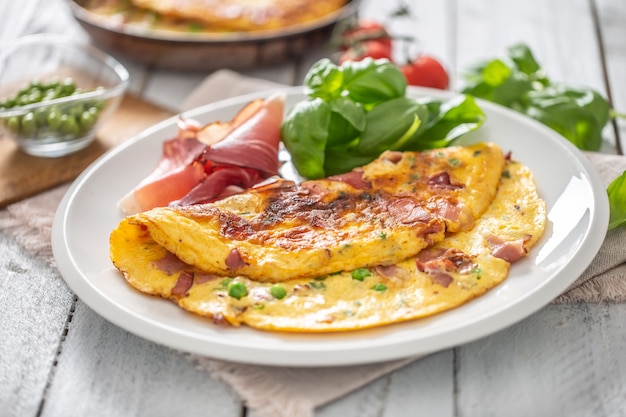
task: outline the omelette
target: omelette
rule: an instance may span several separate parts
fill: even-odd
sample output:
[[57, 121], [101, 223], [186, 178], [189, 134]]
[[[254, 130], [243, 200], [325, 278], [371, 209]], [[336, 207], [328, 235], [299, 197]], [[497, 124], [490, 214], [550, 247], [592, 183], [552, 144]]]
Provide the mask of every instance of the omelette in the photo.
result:
[[136, 230], [147, 233], [154, 241], [183, 262], [207, 273], [225, 276], [241, 275], [256, 281], [279, 282], [365, 267], [395, 264], [444, 239], [447, 232], [470, 230], [495, 196], [505, 159], [501, 149], [497, 145], [484, 143], [468, 147], [452, 147], [424, 152], [387, 152], [371, 163], [346, 175], [304, 182], [300, 184], [281, 181], [228, 197], [217, 202], [179, 207], [157, 208], [125, 218], [117, 229], [112, 246], [114, 263], [122, 270], [127, 267], [115, 257], [118, 236], [133, 235]]
[[[111, 236], [111, 258], [131, 286], [145, 293], [156, 295], [172, 300], [185, 310], [210, 318], [215, 322], [238, 326], [244, 324], [257, 329], [296, 332], [327, 332], [355, 330], [422, 318], [457, 307], [495, 287], [507, 277], [511, 263], [523, 258], [538, 241], [543, 233], [546, 221], [545, 203], [539, 196], [530, 170], [521, 163], [506, 158], [501, 170], [497, 169], [497, 185], [493, 198], [484, 197], [485, 210], [475, 207], [480, 213], [470, 227], [447, 233], [445, 238], [415, 253], [391, 263], [365, 264], [328, 273], [313, 270], [313, 275], [275, 282], [253, 279], [244, 275], [212, 273], [185, 262], [157, 242], [144, 224], [123, 220]], [[479, 145], [475, 147], [446, 149], [424, 152], [433, 157], [440, 151], [446, 158], [462, 156], [465, 148], [477, 156], [495, 145]], [[453, 166], [469, 164], [478, 169], [473, 161], [460, 158]], [[405, 152], [404, 156], [420, 159], [418, 155]], [[381, 169], [374, 163], [372, 170], [379, 174]], [[422, 190], [427, 199], [432, 197], [428, 191]], [[488, 191], [482, 190], [475, 193], [479, 197]], [[391, 179], [392, 171], [384, 170]], [[482, 188], [478, 182], [474, 187]]]
[[215, 30], [242, 31], [251, 31], [281, 29], [319, 19], [336, 11], [345, 5], [346, 0], [318, 0], [314, 1], [304, 0], [131, 0], [134, 6], [157, 13], [162, 16], [177, 19], [200, 22]]

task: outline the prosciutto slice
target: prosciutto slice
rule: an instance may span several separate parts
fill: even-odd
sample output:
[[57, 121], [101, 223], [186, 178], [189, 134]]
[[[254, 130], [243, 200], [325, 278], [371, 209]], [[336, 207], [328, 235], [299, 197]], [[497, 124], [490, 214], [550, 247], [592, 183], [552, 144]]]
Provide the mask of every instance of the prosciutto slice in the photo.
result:
[[280, 140], [280, 126], [283, 118], [285, 95], [278, 92], [265, 100], [252, 102], [243, 108], [230, 123], [215, 122], [202, 128], [193, 123], [179, 123], [181, 130], [176, 138], [164, 142], [162, 157], [155, 169], [117, 204], [125, 214], [133, 214], [154, 208], [170, 205], [186, 205], [213, 201], [249, 188], [269, 177], [277, 174], [279, 166], [278, 151]]

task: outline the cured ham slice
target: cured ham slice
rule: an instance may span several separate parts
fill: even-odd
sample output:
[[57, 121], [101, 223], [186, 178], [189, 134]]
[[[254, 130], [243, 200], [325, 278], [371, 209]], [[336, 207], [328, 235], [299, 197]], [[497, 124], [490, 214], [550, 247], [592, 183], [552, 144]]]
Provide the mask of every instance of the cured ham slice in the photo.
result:
[[249, 188], [269, 177], [277, 174], [279, 166], [278, 151], [280, 140], [280, 127], [283, 116], [285, 95], [275, 94], [265, 100], [256, 100], [249, 103], [229, 123], [217, 122], [201, 127], [192, 122], [179, 122], [180, 132], [176, 138], [164, 142], [162, 157], [155, 169], [117, 204], [125, 214], [133, 214], [154, 208], [172, 205], [186, 205], [213, 201]]

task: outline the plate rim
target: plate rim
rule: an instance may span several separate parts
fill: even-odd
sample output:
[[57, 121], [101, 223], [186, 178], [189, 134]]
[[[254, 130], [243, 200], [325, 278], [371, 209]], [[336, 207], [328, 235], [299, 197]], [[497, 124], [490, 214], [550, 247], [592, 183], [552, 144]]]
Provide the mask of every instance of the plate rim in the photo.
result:
[[[609, 205], [604, 185], [592, 164], [579, 149], [555, 132], [536, 121], [502, 106], [481, 100], [476, 100], [483, 109], [503, 113], [507, 117], [520, 119], [522, 123], [530, 123], [550, 135], [560, 138], [558, 144], [573, 156], [590, 184], [594, 199], [594, 209], [583, 240], [576, 250], [576, 265], [569, 263], [559, 270], [560, 274], [568, 274], [571, 278], [558, 280], [553, 278], [543, 283], [541, 290], [520, 298], [516, 303], [506, 308], [507, 319], [503, 321], [476, 319], [454, 333], [443, 346], [440, 342], [441, 335], [424, 341], [416, 348], [412, 339], [392, 343], [375, 340], [370, 345], [359, 349], [359, 355], [352, 355], [354, 348], [332, 349], [333, 355], [318, 355], [326, 352], [321, 345], [315, 351], [303, 349], [292, 351], [287, 345], [279, 351], [280, 360], [276, 356], [277, 349], [264, 350], [230, 343], [225, 351], [221, 350], [226, 346], [199, 346], [197, 336], [178, 331], [174, 339], [154, 334], [154, 328], [167, 332], [166, 326], [147, 322], [123, 309], [108, 310], [101, 302], [105, 300], [73, 266], [76, 261], [67, 251], [65, 229], [68, 220], [67, 211], [85, 181], [105, 163], [134, 144], [171, 125], [181, 116], [190, 118], [254, 99], [267, 96], [275, 91], [282, 91], [289, 95], [302, 93], [302, 85], [257, 92], [230, 98], [195, 108], [171, 117], [149, 128], [107, 152], [86, 168], [71, 185], [63, 197], [54, 216], [52, 231], [52, 244], [53, 254], [62, 277], [73, 292], [87, 305], [108, 321], [134, 334], [157, 343], [187, 352], [235, 362], [263, 365], [297, 366], [301, 367], [351, 365], [379, 362], [415, 356], [420, 356], [474, 341], [517, 323], [545, 306], [571, 285], [593, 260], [604, 241], [608, 225]], [[460, 93], [411, 87], [411, 94], [424, 95], [452, 96]], [[593, 229], [603, 231], [592, 234]]]

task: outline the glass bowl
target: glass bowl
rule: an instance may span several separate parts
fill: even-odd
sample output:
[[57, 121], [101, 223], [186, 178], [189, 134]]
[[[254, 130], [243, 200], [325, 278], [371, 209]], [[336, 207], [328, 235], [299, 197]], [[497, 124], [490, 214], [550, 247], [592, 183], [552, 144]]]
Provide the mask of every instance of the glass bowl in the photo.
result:
[[23, 151], [31, 155], [43, 157], [60, 157], [84, 148], [94, 141], [99, 127], [109, 118], [118, 106], [129, 84], [129, 74], [125, 67], [112, 57], [89, 45], [83, 44], [63, 36], [48, 34], [39, 34], [20, 38], [0, 48], [0, 134], [12, 138]]

